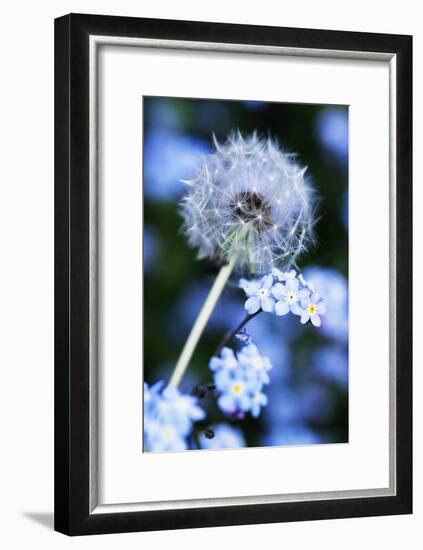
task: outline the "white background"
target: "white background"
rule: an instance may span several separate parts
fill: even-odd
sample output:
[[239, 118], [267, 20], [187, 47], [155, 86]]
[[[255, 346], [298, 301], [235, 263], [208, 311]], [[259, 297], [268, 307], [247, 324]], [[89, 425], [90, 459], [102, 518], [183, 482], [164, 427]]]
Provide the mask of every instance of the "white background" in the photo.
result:
[[[211, 3], [166, 0], [140, 4], [129, 1], [57, 1], [48, 3], [10, 2], [3, 8], [1, 22], [1, 48], [0, 127], [1, 137], [0, 188], [0, 226], [2, 261], [0, 293], [0, 360], [2, 376], [0, 391], [1, 450], [0, 457], [1, 518], [0, 543], [7, 549], [31, 547], [52, 548], [159, 548], [228, 548], [233, 544], [252, 549], [264, 544], [269, 548], [293, 547], [302, 549], [313, 547], [353, 549], [374, 543], [379, 547], [417, 548], [421, 546], [423, 514], [423, 476], [421, 467], [423, 455], [423, 401], [415, 399], [415, 516], [359, 519], [261, 526], [249, 526], [187, 531], [103, 536], [69, 539], [51, 531], [52, 485], [53, 313], [53, 156], [53, 18], [71, 11], [80, 12], [294, 26], [415, 34], [415, 98], [423, 95], [422, 64], [423, 34], [417, 2], [372, 2], [358, 0], [346, 3], [324, 0], [284, 4], [263, 0], [257, 3], [224, 0]], [[419, 311], [423, 306], [421, 287], [416, 286], [415, 320], [416, 348], [415, 396], [419, 396], [423, 384], [421, 337], [422, 326]], [[415, 182], [422, 181], [423, 174], [417, 153], [423, 146], [421, 125], [417, 124], [415, 130]], [[423, 229], [420, 207], [422, 200], [421, 186], [415, 186], [416, 242]], [[423, 266], [421, 254], [415, 256], [416, 280], [423, 279]], [[421, 103], [415, 102], [415, 120], [420, 122], [423, 113]]]
[[[388, 460], [389, 342], [387, 337], [389, 324], [389, 64], [385, 62], [286, 57], [273, 55], [224, 54], [140, 48], [106, 46], [99, 51], [99, 203], [100, 221], [99, 270], [100, 276], [99, 371], [100, 391], [99, 424], [100, 504], [133, 503], [139, 502], [345, 490], [385, 488], [389, 486]], [[246, 92], [248, 99], [312, 103], [349, 104], [349, 210], [349, 304], [349, 444], [303, 446], [238, 450], [153, 454], [140, 452], [142, 379], [139, 373], [144, 359], [140, 336], [143, 332], [141, 310], [142, 234], [140, 230], [142, 164], [141, 160], [142, 94], [223, 98], [242, 98]], [[372, 292], [372, 306], [378, 317], [377, 325], [371, 315], [362, 316], [369, 303], [368, 265], [372, 262], [378, 266], [378, 285]], [[372, 240], [363, 224], [363, 219], [373, 222]], [[207, 473], [208, 487], [197, 482]], [[239, 471], [250, 472], [249, 476], [239, 475]]]

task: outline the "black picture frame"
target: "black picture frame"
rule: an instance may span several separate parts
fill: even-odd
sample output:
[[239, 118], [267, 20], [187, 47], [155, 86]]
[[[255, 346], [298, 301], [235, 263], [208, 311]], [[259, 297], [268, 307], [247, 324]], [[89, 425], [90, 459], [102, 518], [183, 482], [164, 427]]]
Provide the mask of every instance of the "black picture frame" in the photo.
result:
[[[55, 20], [55, 530], [70, 535], [74, 535], [312, 520], [412, 513], [412, 507], [412, 36], [239, 25], [91, 15], [70, 14]], [[392, 496], [300, 501], [279, 503], [94, 514], [90, 512], [89, 492], [90, 488], [90, 402], [89, 325], [90, 321], [89, 268], [89, 121], [89, 40], [91, 35], [99, 35], [274, 46], [323, 50], [341, 50], [351, 52], [385, 52], [396, 56], [396, 293], [396, 449], [396, 494]]]

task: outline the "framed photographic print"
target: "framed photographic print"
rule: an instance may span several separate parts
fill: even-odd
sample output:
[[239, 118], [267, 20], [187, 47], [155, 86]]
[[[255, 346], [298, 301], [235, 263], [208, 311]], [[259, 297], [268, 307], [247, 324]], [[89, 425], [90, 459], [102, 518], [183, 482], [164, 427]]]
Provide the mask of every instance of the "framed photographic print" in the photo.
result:
[[412, 38], [407, 36], [70, 14], [55, 21], [55, 529], [71, 535], [412, 513], [412, 278], [412, 156]]

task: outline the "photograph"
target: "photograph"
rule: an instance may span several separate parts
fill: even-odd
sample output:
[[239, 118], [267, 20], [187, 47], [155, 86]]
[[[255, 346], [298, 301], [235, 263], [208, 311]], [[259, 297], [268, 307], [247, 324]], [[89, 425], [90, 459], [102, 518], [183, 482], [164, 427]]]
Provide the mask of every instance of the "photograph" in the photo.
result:
[[0, 164], [2, 244], [1, 419], [1, 547], [7, 550], [108, 550], [120, 546], [125, 550], [255, 550], [282, 546], [299, 550], [360, 550], [376, 540], [378, 548], [415, 550], [423, 530], [423, 476], [416, 471], [423, 458], [423, 400], [419, 399], [423, 360], [419, 311], [423, 310], [423, 263], [418, 235], [423, 235], [423, 184], [412, 185], [423, 180], [423, 168], [412, 156], [423, 148], [423, 131], [412, 133], [415, 121], [423, 121], [423, 90], [423, 28], [417, 1], [385, 6], [358, 0], [345, 7], [334, 0], [282, 3], [197, 2], [192, 0], [33, 2], [24, 0], [3, 5], [1, 116], [5, 153]]
[[349, 443], [348, 295], [348, 203], [349, 105], [290, 103], [244, 100], [142, 96], [142, 146], [143, 180], [140, 184], [143, 200], [143, 335], [143, 363], [139, 370], [143, 380], [141, 452], [166, 452]]

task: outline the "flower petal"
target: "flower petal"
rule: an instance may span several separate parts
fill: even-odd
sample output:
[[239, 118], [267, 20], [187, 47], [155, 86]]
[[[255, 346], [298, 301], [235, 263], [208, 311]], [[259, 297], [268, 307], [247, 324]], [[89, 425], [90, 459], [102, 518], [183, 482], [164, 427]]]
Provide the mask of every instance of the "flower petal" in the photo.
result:
[[280, 283], [276, 283], [272, 288], [272, 290], [271, 291], [273, 296], [278, 300], [282, 300], [286, 295], [285, 289], [284, 285]]
[[225, 346], [222, 350], [221, 353], [222, 358], [233, 358], [235, 357], [234, 352], [232, 349]]
[[311, 303], [310, 296], [308, 295], [301, 297], [301, 305], [303, 308], [307, 308], [307, 306]]
[[261, 302], [261, 306], [263, 310], [263, 311], [271, 313], [272, 311], [273, 313], [274, 305], [274, 301], [270, 296], [266, 296], [262, 298]]
[[220, 391], [226, 391], [232, 380], [231, 376], [228, 370], [226, 369], [222, 369], [224, 370], [219, 370], [215, 373], [214, 378], [214, 382], [216, 386], [216, 388]]
[[269, 289], [272, 287], [273, 283], [273, 277], [270, 273], [269, 275], [264, 276], [261, 281], [261, 284], [262, 288]]
[[234, 400], [231, 395], [227, 394], [224, 394], [218, 398], [218, 404], [222, 411], [230, 414], [235, 412], [236, 408]]
[[286, 283], [286, 288], [289, 294], [290, 293], [295, 293], [298, 291], [299, 287], [299, 282], [297, 278], [289, 278]]
[[245, 279], [241, 279], [239, 282], [239, 286], [244, 290], [247, 296], [251, 296], [256, 294], [258, 293], [260, 289], [260, 285], [255, 281], [249, 281]]
[[261, 393], [259, 399], [259, 401], [262, 406], [266, 406], [268, 402], [268, 396], [263, 393]]
[[259, 297], [257, 296], [250, 296], [245, 303], [245, 306], [244, 306], [246, 310], [250, 315], [256, 313], [261, 307], [261, 302]]
[[302, 310], [298, 303], [296, 302], [295, 302], [291, 304], [290, 307], [291, 312], [296, 315], [301, 315], [302, 311]]
[[243, 347], [239, 355], [239, 360], [242, 356], [246, 355], [247, 356], [253, 356], [258, 355], [258, 349], [256, 345], [251, 343]]
[[250, 412], [251, 412], [252, 417], [256, 418], [259, 416], [260, 412], [260, 406], [258, 403], [254, 403], [254, 404], [252, 407]]
[[164, 380], [160, 380], [151, 386], [150, 391], [153, 393], [157, 393], [164, 387], [165, 383], [165, 381]]
[[310, 318], [311, 319], [311, 323], [316, 327], [320, 327], [321, 326], [321, 322], [320, 317], [316, 314], [312, 314]]
[[272, 274], [277, 280], [281, 281], [285, 279], [284, 275], [281, 270], [280, 270], [277, 268], [273, 268], [272, 270]]
[[240, 396], [239, 401], [239, 406], [241, 410], [245, 412], [249, 410], [251, 406], [251, 400], [248, 396], [244, 394], [245, 395]]
[[268, 375], [265, 371], [261, 371], [260, 376], [260, 380], [262, 383], [263, 384], [268, 384], [270, 383], [270, 379]]
[[241, 289], [245, 289], [250, 283], [251, 282], [244, 278], [241, 278], [239, 281], [238, 285]]
[[298, 278], [302, 286], [307, 288], [308, 287], [308, 283], [307, 282], [304, 278], [302, 274], [300, 273], [298, 276]]
[[202, 420], [204, 419], [206, 415], [205, 411], [198, 406], [193, 406], [190, 410], [190, 415], [192, 420], [195, 421]]
[[309, 315], [308, 311], [304, 311], [301, 313], [301, 317], [300, 321], [302, 324], [306, 324], [309, 321], [310, 317], [310, 313]]
[[275, 305], [275, 312], [277, 316], [281, 316], [286, 315], [289, 311], [289, 306], [287, 302], [285, 301], [277, 301]]
[[213, 356], [210, 360], [209, 365], [210, 370], [214, 371], [218, 369], [222, 366], [222, 361], [220, 358], [216, 357]]

